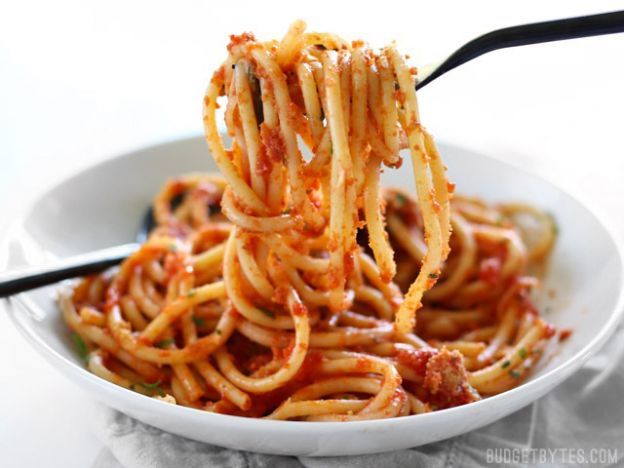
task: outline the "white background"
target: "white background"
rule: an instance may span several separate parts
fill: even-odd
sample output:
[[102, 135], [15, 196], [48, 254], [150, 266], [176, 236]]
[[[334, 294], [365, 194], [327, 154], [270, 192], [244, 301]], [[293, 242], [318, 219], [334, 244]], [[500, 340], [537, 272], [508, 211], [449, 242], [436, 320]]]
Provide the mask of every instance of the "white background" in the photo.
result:
[[[210, 74], [224, 57], [228, 34], [251, 30], [262, 39], [280, 36], [294, 18], [304, 18], [312, 29], [338, 32], [346, 38], [365, 38], [376, 47], [396, 38], [402, 51], [410, 52], [414, 65], [437, 61], [473, 37], [504, 26], [624, 8], [623, 1], [469, 1], [357, 1], [280, 2], [229, 0], [218, 3], [203, 1], [4, 1], [0, 5], [0, 235], [34, 195], [60, 178], [105, 157], [139, 146], [201, 132], [201, 97]], [[459, 68], [423, 89], [419, 96], [424, 123], [438, 139], [458, 143], [542, 173], [559, 184], [581, 194], [602, 211], [611, 209], [623, 235], [624, 221], [621, 216], [624, 164], [622, 141], [624, 118], [624, 34], [497, 51]], [[0, 306], [0, 465], [27, 467], [88, 467], [101, 448], [89, 429], [87, 417], [88, 398], [49, 367], [14, 330]]]

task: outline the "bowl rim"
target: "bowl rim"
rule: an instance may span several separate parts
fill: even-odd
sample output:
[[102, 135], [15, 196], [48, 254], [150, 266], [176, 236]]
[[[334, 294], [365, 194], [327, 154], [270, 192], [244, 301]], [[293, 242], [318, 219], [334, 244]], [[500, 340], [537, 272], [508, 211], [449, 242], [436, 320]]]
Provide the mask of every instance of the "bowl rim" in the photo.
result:
[[[533, 378], [510, 390], [469, 404], [427, 413], [396, 418], [340, 422], [316, 422], [272, 420], [215, 413], [171, 404], [122, 388], [95, 375], [60, 354], [26, 324], [25, 311], [34, 311], [27, 292], [5, 299], [10, 319], [22, 335], [46, 360], [73, 380], [84, 380], [108, 394], [115, 394], [142, 409], [163, 411], [172, 415], [181, 415], [195, 419], [210, 419], [213, 423], [244, 429], [263, 429], [281, 432], [311, 433], [319, 431], [325, 433], [329, 428], [338, 432], [360, 429], [371, 430], [382, 428], [389, 430], [411, 425], [416, 417], [423, 426], [428, 420], [476, 412], [480, 409], [512, 402], [524, 394], [540, 394], [522, 405], [529, 404], [543, 394], [540, 389], [553, 387], [560, 384], [597, 352], [613, 334], [624, 315], [624, 283], [620, 281], [616, 302], [607, 320], [595, 336], [573, 355], [543, 374]], [[13, 240], [11, 233], [21, 226], [42, 198], [46, 194], [88, 171], [94, 171], [117, 160], [134, 157], [148, 150], [183, 144], [202, 139], [199, 135], [180, 137], [138, 147], [112, 156], [99, 159], [92, 164], [80, 167], [41, 187], [21, 209], [1, 238], [0, 252], [7, 252], [9, 243]], [[439, 145], [457, 149], [535, 179], [552, 187], [567, 196], [592, 216], [605, 232], [613, 245], [619, 266], [621, 279], [624, 279], [624, 244], [613, 225], [601, 210], [584, 200], [580, 194], [571, 192], [548, 179], [527, 169], [460, 145], [442, 140]], [[102, 400], [98, 396], [89, 392], [90, 396]]]

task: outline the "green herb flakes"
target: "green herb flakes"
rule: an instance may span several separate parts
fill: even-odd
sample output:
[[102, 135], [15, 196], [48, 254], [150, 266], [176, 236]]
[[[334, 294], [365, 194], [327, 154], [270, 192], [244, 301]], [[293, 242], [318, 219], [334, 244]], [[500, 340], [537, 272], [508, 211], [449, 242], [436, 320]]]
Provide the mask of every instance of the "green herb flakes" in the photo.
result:
[[86, 364], [89, 359], [89, 350], [86, 344], [80, 335], [76, 333], [72, 333], [71, 338], [73, 342], [74, 346], [80, 357]]
[[168, 339], [164, 339], [156, 343], [155, 346], [162, 349], [167, 348], [176, 342], [175, 341], [173, 338], [166, 338]]
[[552, 228], [554, 236], [556, 236], [557, 237], [559, 233], [559, 227], [554, 216], [555, 215], [553, 215], [549, 213], [548, 215], [552, 223]]
[[262, 313], [271, 318], [275, 318], [275, 316], [274, 312], [270, 310], [265, 308], [259, 307], [259, 309]]
[[165, 392], [163, 390], [160, 386], [161, 382], [159, 379], [158, 381], [151, 383], [141, 382], [140, 385], [145, 389], [152, 392], [156, 393], [160, 396], [165, 396]]
[[397, 193], [395, 197], [395, 202], [396, 204], [399, 208], [404, 206], [407, 202], [407, 198], [401, 193]]
[[192, 316], [192, 320], [196, 326], [201, 327], [202, 327], [205, 325], [205, 321], [203, 318], [195, 316]]

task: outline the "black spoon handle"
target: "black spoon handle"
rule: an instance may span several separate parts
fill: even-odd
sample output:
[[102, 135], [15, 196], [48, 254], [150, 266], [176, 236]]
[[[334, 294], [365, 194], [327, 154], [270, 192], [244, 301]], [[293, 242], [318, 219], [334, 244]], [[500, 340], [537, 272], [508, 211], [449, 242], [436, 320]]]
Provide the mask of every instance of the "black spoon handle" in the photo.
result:
[[467, 43], [447, 58], [440, 66], [421, 82], [416, 85], [416, 89], [423, 87], [438, 77], [458, 66], [486, 53], [499, 49], [562, 40], [624, 32], [624, 11], [616, 11], [608, 13], [557, 20], [510, 27], [493, 31], [477, 38]]
[[45, 286], [59, 281], [102, 271], [109, 267], [120, 263], [124, 259], [139, 248], [139, 244], [131, 243], [70, 257], [48, 265], [24, 268], [0, 275], [0, 297], [5, 297], [39, 287]]

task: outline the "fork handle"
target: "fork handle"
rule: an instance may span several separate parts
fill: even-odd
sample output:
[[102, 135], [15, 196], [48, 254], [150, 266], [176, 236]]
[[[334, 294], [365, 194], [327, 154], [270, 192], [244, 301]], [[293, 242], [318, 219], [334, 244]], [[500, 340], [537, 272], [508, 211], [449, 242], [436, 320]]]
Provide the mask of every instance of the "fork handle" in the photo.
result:
[[614, 12], [514, 26], [496, 30], [481, 36], [467, 43], [451, 55], [433, 72], [421, 82], [416, 85], [417, 90], [448, 71], [481, 55], [499, 49], [548, 42], [624, 32], [624, 11], [616, 11]]
[[22, 292], [51, 284], [67, 279], [102, 271], [111, 266], [118, 264], [125, 258], [138, 249], [139, 245], [135, 243], [131, 243], [109, 248], [103, 249], [85, 254], [73, 256], [48, 265], [23, 268], [0, 275], [0, 297], [7, 297]]

